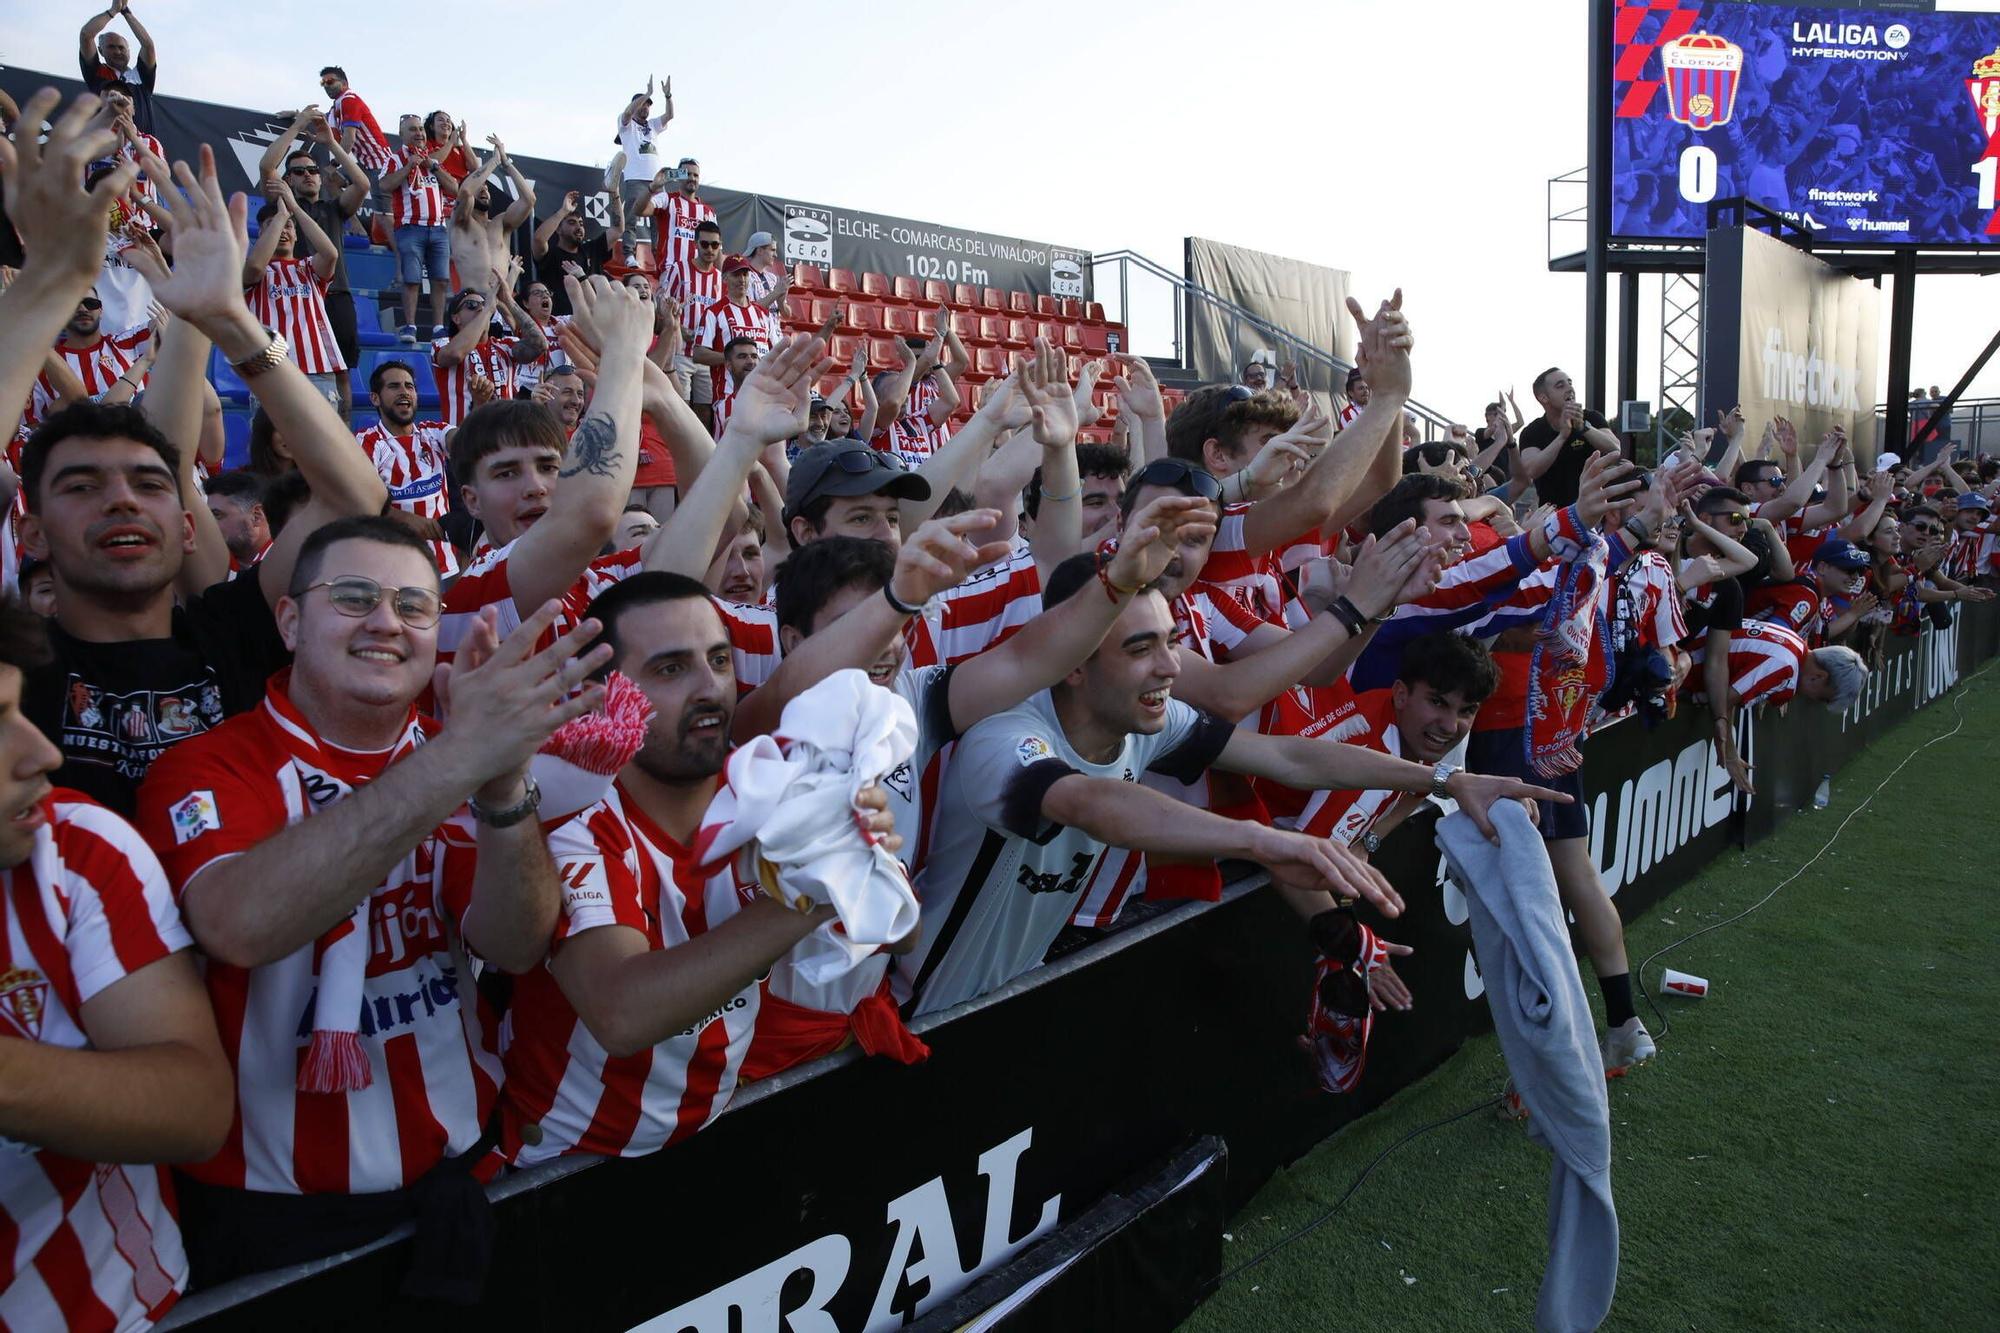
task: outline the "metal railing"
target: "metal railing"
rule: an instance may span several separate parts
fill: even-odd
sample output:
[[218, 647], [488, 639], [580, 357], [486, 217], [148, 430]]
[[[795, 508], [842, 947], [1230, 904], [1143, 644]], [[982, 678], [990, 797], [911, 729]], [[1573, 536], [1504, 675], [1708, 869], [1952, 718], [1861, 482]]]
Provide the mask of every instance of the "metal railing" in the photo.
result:
[[[1939, 436], [1974, 454], [2000, 455], [2000, 398], [1959, 399], [1940, 427]], [[1896, 451], [1908, 458], [1911, 451], [1881, 435], [1886, 419], [1886, 407], [1878, 405], [1876, 412], [1879, 448]], [[1913, 431], [1927, 420], [1934, 400], [1918, 400], [1912, 404], [1911, 427]], [[1918, 451], [1920, 455], [1927, 456], [1934, 452], [1928, 445]]]
[[[1125, 325], [1130, 345], [1124, 350], [1189, 369], [1190, 317], [1197, 309], [1217, 317], [1227, 326], [1232, 365], [1242, 365], [1257, 349], [1268, 348], [1282, 361], [1290, 360], [1304, 371], [1309, 367], [1320, 367], [1328, 384], [1341, 385], [1353, 364], [1268, 322], [1239, 305], [1137, 253], [1123, 249], [1092, 256], [1092, 290], [1097, 301], [1106, 307], [1107, 318]], [[1406, 408], [1426, 441], [1443, 437], [1453, 419], [1413, 399]]]

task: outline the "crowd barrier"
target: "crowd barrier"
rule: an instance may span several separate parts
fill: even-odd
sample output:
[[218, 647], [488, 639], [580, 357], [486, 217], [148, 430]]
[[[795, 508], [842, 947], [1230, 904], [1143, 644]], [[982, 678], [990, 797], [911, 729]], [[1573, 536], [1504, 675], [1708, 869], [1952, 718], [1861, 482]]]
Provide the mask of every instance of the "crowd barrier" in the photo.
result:
[[[827, 1333], [918, 1325], [960, 1328], [999, 1301], [1007, 1310], [970, 1325], [1165, 1326], [1184, 1313], [1218, 1272], [1221, 1223], [1281, 1166], [1427, 1072], [1489, 1023], [1461, 899], [1442, 879], [1427, 824], [1413, 823], [1388, 840], [1377, 858], [1410, 904], [1391, 934], [1417, 951], [1397, 965], [1419, 1000], [1415, 1010], [1378, 1021], [1365, 1079], [1350, 1097], [1322, 1095], [1294, 1041], [1305, 1012], [1310, 960], [1298, 922], [1254, 874], [1233, 880], [1217, 904], [1182, 904], [1055, 961], [998, 992], [917, 1024], [935, 1054], [912, 1068], [842, 1052], [743, 1090], [731, 1111], [686, 1144], [641, 1160], [560, 1162], [503, 1179], [493, 1189], [501, 1230], [486, 1302], [462, 1327], [710, 1333]], [[1712, 751], [1706, 709], [1690, 708], [1652, 730], [1623, 721], [1586, 742], [1585, 786], [1593, 808], [1593, 851], [1623, 914], [1634, 917], [1726, 850], [1766, 837], [1881, 732], [1942, 695], [2000, 649], [2000, 605], [1959, 607], [1952, 627], [1893, 643], [1864, 696], [1840, 719], [1805, 702], [1746, 722], [1745, 753], [1756, 763], [1757, 797], [1738, 801]], [[409, 1243], [400, 1235], [365, 1250], [187, 1296], [165, 1325], [208, 1330], [392, 1326]]]

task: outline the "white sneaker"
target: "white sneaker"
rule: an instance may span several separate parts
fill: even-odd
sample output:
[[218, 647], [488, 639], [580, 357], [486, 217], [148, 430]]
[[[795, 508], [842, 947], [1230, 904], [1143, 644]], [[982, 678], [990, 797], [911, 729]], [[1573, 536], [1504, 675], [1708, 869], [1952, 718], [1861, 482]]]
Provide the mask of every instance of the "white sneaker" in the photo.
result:
[[1607, 1078], [1623, 1076], [1630, 1067], [1646, 1062], [1656, 1054], [1656, 1045], [1640, 1019], [1635, 1016], [1618, 1027], [1607, 1029], [1601, 1040], [1601, 1054]]

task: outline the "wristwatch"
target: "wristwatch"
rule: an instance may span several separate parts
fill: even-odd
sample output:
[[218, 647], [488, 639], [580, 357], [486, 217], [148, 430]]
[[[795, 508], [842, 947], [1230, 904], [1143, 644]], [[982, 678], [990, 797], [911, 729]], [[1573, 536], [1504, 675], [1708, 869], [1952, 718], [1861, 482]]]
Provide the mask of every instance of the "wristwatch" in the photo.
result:
[[477, 821], [491, 828], [505, 828], [518, 823], [533, 815], [540, 805], [542, 795], [539, 786], [530, 773], [524, 777], [524, 793], [520, 801], [510, 807], [499, 810], [488, 810], [474, 797], [468, 799], [468, 806]]
[[1372, 855], [1378, 851], [1382, 842], [1381, 837], [1371, 830], [1363, 832], [1358, 840], [1366, 852]]
[[286, 360], [288, 352], [288, 343], [282, 336], [266, 328], [271, 339], [260, 352], [241, 362], [231, 362], [231, 368], [241, 379], [248, 380], [269, 371]]
[[1447, 783], [1452, 776], [1462, 769], [1445, 761], [1441, 760], [1433, 767], [1430, 795], [1433, 799], [1449, 799], [1446, 790]]

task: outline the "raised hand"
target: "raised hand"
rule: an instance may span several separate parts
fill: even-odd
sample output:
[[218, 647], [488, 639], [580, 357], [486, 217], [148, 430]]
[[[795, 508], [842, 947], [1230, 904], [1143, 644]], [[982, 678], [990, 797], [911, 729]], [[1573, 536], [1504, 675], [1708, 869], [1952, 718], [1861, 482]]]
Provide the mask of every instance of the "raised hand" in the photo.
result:
[[1032, 407], [1022, 391], [1022, 382], [1027, 374], [1029, 358], [1017, 355], [1013, 359], [1013, 369], [1010, 375], [990, 386], [979, 410], [981, 414], [988, 414], [999, 430], [1019, 430], [1032, 422]]
[[1105, 577], [1117, 588], [1144, 588], [1161, 576], [1183, 543], [1212, 539], [1218, 516], [1209, 502], [1198, 496], [1166, 495], [1157, 498], [1133, 514], [1119, 538], [1118, 549], [1107, 568]]
[[217, 330], [233, 323], [250, 323], [242, 294], [242, 272], [247, 250], [246, 199], [237, 193], [225, 202], [217, 177], [213, 149], [201, 146], [199, 179], [183, 161], [174, 163], [171, 177], [180, 189], [160, 188], [158, 200], [140, 204], [171, 243], [175, 258], [170, 270], [142, 251], [128, 251], [126, 258], [149, 282], [156, 300], [221, 344]]
[[1279, 488], [1297, 472], [1302, 472], [1311, 462], [1313, 455], [1308, 449], [1284, 433], [1268, 440], [1245, 468], [1246, 494], [1264, 495]]
[[1347, 598], [1363, 616], [1372, 620], [1382, 617], [1401, 600], [1399, 596], [1414, 569], [1430, 555], [1421, 540], [1414, 519], [1407, 519], [1379, 538], [1371, 536], [1363, 541], [1356, 555], [1346, 587]]
[[1157, 380], [1149, 364], [1144, 358], [1122, 353], [1113, 353], [1110, 359], [1124, 372], [1112, 380], [1121, 405], [1121, 415], [1129, 415], [1136, 419], [1165, 421], [1164, 401]]
[[451, 665], [439, 669], [437, 694], [445, 712], [445, 727], [437, 743], [451, 744], [462, 753], [469, 774], [479, 786], [515, 778], [550, 735], [563, 724], [602, 705], [604, 685], [585, 682], [590, 673], [611, 659], [614, 649], [608, 644], [591, 645], [603, 627], [587, 619], [543, 650], [534, 652], [534, 644], [553, 624], [561, 604], [553, 599], [495, 644], [495, 614], [490, 606], [479, 615]]
[[1580, 480], [1576, 506], [1579, 518], [1586, 527], [1597, 527], [1610, 509], [1633, 497], [1640, 488], [1639, 470], [1636, 465], [1618, 456], [1595, 453], [1586, 462]]
[[1725, 436], [1733, 441], [1740, 437], [1745, 427], [1745, 418], [1740, 405], [1725, 411], [1718, 409], [1718, 427]]
[[37, 144], [34, 128], [50, 118], [60, 100], [53, 89], [43, 89], [27, 99], [17, 123], [22, 129], [14, 141], [0, 137], [0, 174], [6, 180], [7, 208], [28, 259], [22, 273], [37, 282], [48, 281], [63, 289], [94, 280], [103, 262], [103, 248], [111, 207], [133, 184], [139, 167], [123, 159], [88, 192], [81, 185], [90, 163], [114, 153], [118, 142], [110, 129], [92, 122], [100, 104], [95, 95], [82, 94], [54, 121], [44, 141]]
[[1374, 395], [1407, 400], [1411, 387], [1410, 353], [1414, 345], [1407, 321], [1402, 314], [1403, 293], [1398, 287], [1390, 300], [1381, 303], [1374, 316], [1368, 316], [1360, 303], [1351, 296], [1346, 299], [1347, 308], [1357, 327], [1361, 360], [1367, 367], [1367, 381]]
[[496, 134], [489, 134], [486, 138], [486, 142], [492, 147], [500, 165], [505, 166], [508, 160], [504, 144]]
[[599, 274], [580, 282], [575, 277], [565, 276], [564, 283], [572, 304], [572, 325], [590, 349], [601, 357], [608, 348], [634, 348], [642, 355], [653, 335], [653, 312], [650, 302], [644, 300], [634, 291]]
[[825, 355], [825, 344], [813, 336], [800, 334], [784, 338], [739, 387], [724, 437], [747, 434], [763, 446], [785, 440], [805, 432], [811, 391], [833, 364]]
[[1778, 448], [1786, 457], [1796, 457], [1800, 448], [1795, 426], [1789, 419], [1780, 416], [1774, 417], [1771, 428]]
[[1094, 358], [1081, 361], [1072, 398], [1076, 410], [1079, 428], [1088, 428], [1102, 418], [1102, 411], [1095, 401], [1095, 389], [1103, 375], [1106, 364], [1103, 359]]
[[1078, 415], [1069, 382], [1066, 355], [1043, 338], [1036, 338], [1033, 357], [1025, 363], [1025, 373], [1019, 376], [1018, 390], [1030, 413], [1035, 440], [1045, 449], [1074, 447], [1078, 429]]
[[1006, 540], [977, 543], [977, 534], [991, 532], [1003, 517], [998, 510], [979, 509], [925, 522], [902, 543], [889, 586], [897, 600], [908, 606], [921, 606], [931, 598], [959, 585], [978, 568], [1006, 556], [1012, 545]]
[[473, 406], [481, 406], [492, 401], [496, 395], [496, 389], [491, 380], [484, 375], [474, 374], [467, 382], [468, 395]]
[[1293, 889], [1330, 891], [1343, 898], [1365, 898], [1387, 916], [1399, 916], [1404, 908], [1402, 900], [1388, 880], [1348, 847], [1328, 839], [1257, 825], [1251, 835], [1250, 857], [1268, 869], [1274, 882]]

